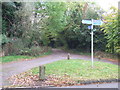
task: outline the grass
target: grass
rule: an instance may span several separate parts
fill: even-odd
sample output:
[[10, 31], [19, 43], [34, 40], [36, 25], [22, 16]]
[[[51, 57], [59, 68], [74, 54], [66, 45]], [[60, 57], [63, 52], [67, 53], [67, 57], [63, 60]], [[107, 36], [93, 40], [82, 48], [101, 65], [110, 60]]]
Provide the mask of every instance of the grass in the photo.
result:
[[42, 55], [36, 56], [30, 56], [18, 55], [10, 56], [6, 56], [0, 57], [0, 62], [2, 63], [6, 63], [15, 61], [28, 59], [32, 59], [44, 56], [49, 55], [53, 52], [49, 51], [47, 52], [40, 54]]
[[[86, 61], [78, 59], [74, 60], [76, 59], [72, 60], [62, 60], [54, 62], [50, 64], [47, 64], [45, 65], [46, 69], [46, 76], [50, 75], [54, 75], [52, 74], [60, 76], [67, 75], [74, 79], [75, 80], [92, 80], [107, 79], [118, 79], [118, 66], [116, 65], [114, 65], [102, 62], [94, 62], [94, 68], [91, 67], [91, 61]], [[34, 68], [30, 70], [30, 72], [31, 70], [33, 74], [38, 74], [38, 70], [39, 72], [38, 68]]]
[[4, 63], [15, 61], [26, 59], [32, 59], [36, 57], [28, 56], [24, 56], [20, 55], [22, 56], [18, 55], [16, 56], [6, 56], [0, 57], [0, 60], [3, 64]]

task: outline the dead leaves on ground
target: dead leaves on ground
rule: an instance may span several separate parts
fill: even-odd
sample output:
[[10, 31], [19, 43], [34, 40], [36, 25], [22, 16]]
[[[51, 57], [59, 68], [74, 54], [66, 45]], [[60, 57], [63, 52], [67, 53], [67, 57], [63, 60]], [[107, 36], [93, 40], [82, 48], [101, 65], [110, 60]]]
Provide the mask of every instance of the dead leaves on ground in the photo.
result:
[[12, 82], [13, 85], [24, 86], [31, 86], [35, 85], [35, 80], [37, 80], [38, 76], [36, 75], [32, 76], [31, 74], [30, 76], [30, 73], [25, 72], [23, 73], [22, 73], [18, 75], [14, 75], [11, 77], [7, 79], [11, 82]]
[[39, 75], [32, 75], [32, 73], [25, 72], [18, 75], [15, 75], [7, 79], [15, 86], [28, 87], [34, 87], [39, 86], [40, 87], [53, 86], [57, 87], [68, 86], [76, 85], [76, 81], [72, 79], [69, 75], [66, 74], [61, 76], [55, 75], [49, 75], [45, 77], [47, 78], [43, 81], [42, 82], [39, 78]]
[[49, 85], [50, 86], [57, 86], [55, 87], [68, 86], [75, 85], [76, 83], [70, 76], [66, 75], [60, 76], [54, 75], [50, 75], [47, 77], [47, 81], [46, 79], [45, 84]]

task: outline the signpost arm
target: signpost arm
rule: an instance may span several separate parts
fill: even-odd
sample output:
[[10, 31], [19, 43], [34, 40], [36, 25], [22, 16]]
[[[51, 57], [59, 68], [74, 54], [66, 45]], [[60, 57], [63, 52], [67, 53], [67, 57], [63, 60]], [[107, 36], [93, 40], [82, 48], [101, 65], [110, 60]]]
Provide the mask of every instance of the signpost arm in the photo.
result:
[[93, 68], [93, 19], [90, 21], [92, 21], [91, 32], [91, 56], [92, 66]]

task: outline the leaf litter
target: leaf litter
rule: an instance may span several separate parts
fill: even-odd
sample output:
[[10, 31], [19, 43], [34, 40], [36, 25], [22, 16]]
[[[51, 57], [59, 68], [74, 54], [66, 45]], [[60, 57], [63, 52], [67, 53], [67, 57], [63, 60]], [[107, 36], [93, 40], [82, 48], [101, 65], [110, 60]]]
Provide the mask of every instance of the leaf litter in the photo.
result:
[[16, 75], [14, 75], [8, 78], [9, 82], [12, 83], [13, 86], [26, 87], [46, 87], [50, 86], [48, 87], [53, 86], [57, 87], [68, 86], [72, 86], [77, 84], [77, 82], [71, 77], [67, 74], [61, 75], [62, 76], [58, 75], [54, 75], [56, 74], [51, 75], [47, 75], [45, 79], [46, 80], [41, 80], [39, 79], [39, 75], [38, 74], [34, 75], [32, 73], [28, 72], [26, 72]]

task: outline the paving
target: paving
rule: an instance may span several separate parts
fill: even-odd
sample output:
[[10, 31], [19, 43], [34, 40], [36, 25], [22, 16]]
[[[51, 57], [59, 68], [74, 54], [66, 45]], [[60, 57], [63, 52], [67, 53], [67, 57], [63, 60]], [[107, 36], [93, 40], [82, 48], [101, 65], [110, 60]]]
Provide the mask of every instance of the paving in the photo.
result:
[[[64, 50], [56, 49], [51, 50], [54, 52], [50, 55], [34, 59], [26, 61], [21, 61], [10, 63], [0, 65], [1, 67], [2, 65], [2, 72], [1, 70], [0, 75], [2, 75], [2, 81], [1, 80], [0, 82], [2, 82], [2, 87], [3, 86], [10, 85], [9, 80], [8, 82], [7, 78], [13, 75], [15, 75], [26, 71], [32, 68], [37, 67], [41, 65], [48, 64], [46, 63], [51, 63], [59, 60], [66, 59], [67, 59], [67, 57], [68, 53], [63, 51]], [[70, 54], [70, 58], [73, 59], [80, 59], [87, 60], [91, 60], [91, 57], [90, 56], [80, 55], [74, 54]], [[113, 64], [118, 65], [118, 64], [117, 62], [113, 62], [106, 60], [100, 60], [100, 61]], [[94, 58], [94, 61], [98, 61], [98, 59], [96, 58]]]

